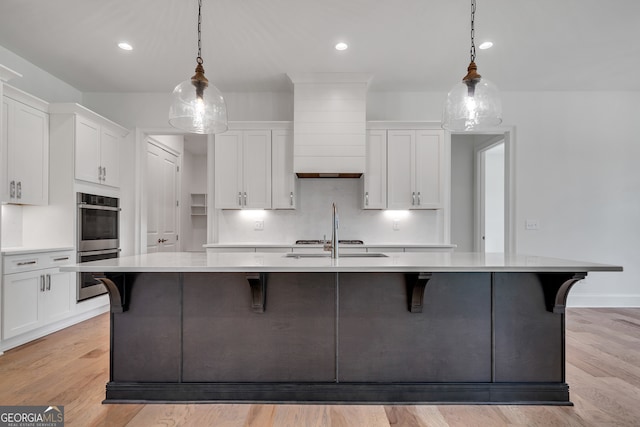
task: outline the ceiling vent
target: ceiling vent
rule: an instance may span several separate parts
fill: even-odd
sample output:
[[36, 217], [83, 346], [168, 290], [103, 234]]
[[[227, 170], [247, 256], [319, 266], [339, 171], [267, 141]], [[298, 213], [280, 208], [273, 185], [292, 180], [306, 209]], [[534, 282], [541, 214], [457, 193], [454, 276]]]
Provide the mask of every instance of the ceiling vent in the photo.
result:
[[373, 75], [364, 73], [297, 73], [288, 75], [294, 85], [294, 172], [301, 178], [324, 178], [359, 177], [364, 172], [366, 151], [366, 92]]

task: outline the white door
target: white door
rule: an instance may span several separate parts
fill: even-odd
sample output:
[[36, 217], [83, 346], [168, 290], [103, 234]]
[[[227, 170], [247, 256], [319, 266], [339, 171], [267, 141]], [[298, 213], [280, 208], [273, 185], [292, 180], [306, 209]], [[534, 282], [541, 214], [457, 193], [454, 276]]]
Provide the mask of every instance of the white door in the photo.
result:
[[480, 164], [479, 171], [480, 193], [479, 197], [480, 209], [480, 230], [481, 235], [480, 248], [481, 252], [505, 252], [505, 246], [505, 156], [504, 141], [479, 151], [479, 160]]
[[179, 251], [178, 238], [178, 173], [178, 157], [166, 151], [150, 142], [147, 142], [147, 177], [146, 181], [147, 211], [147, 253], [156, 252], [170, 252]]

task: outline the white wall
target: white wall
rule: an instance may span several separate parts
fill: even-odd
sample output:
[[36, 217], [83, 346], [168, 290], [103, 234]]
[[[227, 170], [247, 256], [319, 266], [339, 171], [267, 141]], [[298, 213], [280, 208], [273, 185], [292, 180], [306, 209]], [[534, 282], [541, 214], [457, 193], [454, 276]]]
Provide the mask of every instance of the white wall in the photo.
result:
[[[206, 155], [195, 154], [185, 149], [183, 164], [182, 199], [182, 225], [181, 233], [182, 249], [186, 251], [204, 251], [203, 245], [207, 242], [207, 216], [191, 215], [191, 193], [198, 193], [207, 194], [207, 160]], [[188, 144], [187, 140], [184, 145]]]

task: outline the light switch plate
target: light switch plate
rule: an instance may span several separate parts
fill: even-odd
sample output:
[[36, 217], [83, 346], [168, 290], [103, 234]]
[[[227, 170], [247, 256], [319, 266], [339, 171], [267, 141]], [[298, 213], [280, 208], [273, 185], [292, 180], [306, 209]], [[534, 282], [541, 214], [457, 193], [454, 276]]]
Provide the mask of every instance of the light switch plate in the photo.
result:
[[393, 230], [398, 231], [400, 229], [399, 222], [398, 220], [394, 220], [393, 223]]
[[264, 229], [264, 220], [256, 220], [254, 224], [254, 230], [257, 231], [263, 231]]
[[540, 228], [540, 224], [538, 220], [532, 219], [528, 219], [526, 220], [525, 221], [525, 229], [528, 230], [539, 230]]

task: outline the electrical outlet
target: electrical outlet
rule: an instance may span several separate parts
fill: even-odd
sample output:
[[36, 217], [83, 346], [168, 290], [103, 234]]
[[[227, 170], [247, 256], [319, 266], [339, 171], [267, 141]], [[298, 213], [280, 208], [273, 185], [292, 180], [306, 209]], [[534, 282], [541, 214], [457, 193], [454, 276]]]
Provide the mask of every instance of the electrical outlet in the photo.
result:
[[525, 229], [528, 230], [539, 230], [540, 228], [540, 224], [538, 220], [535, 220], [529, 219], [525, 221]]
[[400, 230], [399, 222], [398, 220], [394, 220], [393, 223], [393, 230], [397, 231]]
[[264, 220], [256, 220], [254, 223], [254, 230], [257, 231], [263, 231], [264, 229]]

